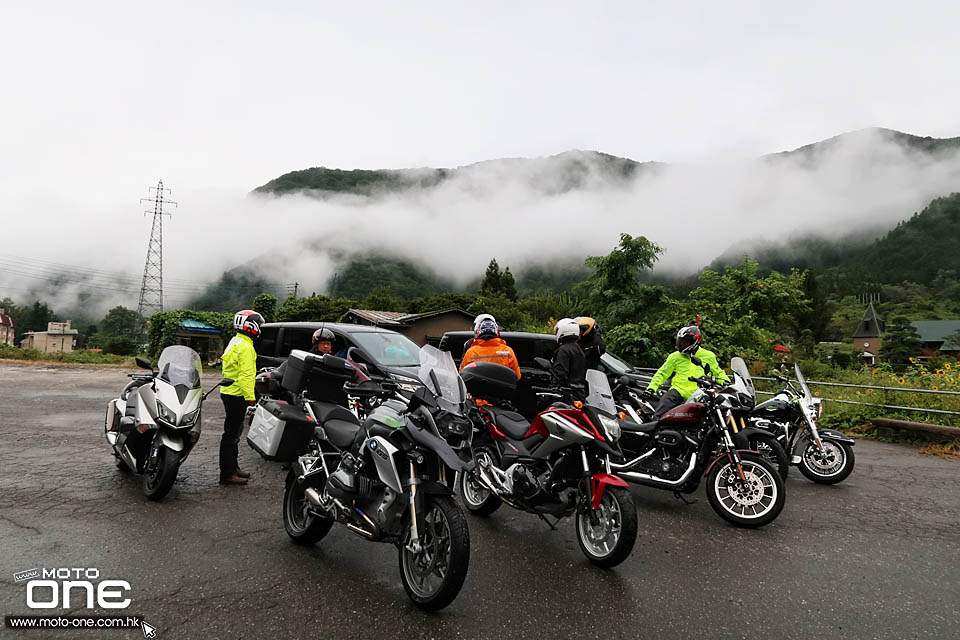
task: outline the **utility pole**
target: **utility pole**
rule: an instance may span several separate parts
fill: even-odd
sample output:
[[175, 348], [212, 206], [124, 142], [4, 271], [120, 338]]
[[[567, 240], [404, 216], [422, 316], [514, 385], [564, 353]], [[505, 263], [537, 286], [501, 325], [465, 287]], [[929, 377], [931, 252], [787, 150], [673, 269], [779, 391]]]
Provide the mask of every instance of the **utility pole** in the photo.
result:
[[162, 219], [164, 215], [171, 216], [165, 209], [165, 205], [177, 206], [177, 203], [164, 197], [170, 190], [164, 188], [161, 179], [156, 187], [149, 188], [155, 193], [152, 198], [142, 198], [140, 202], [153, 202], [153, 208], [144, 211], [144, 215], [152, 213], [153, 217], [151, 232], [145, 264], [137, 312], [139, 317], [141, 334], [145, 332], [147, 319], [154, 313], [163, 311], [163, 280]]

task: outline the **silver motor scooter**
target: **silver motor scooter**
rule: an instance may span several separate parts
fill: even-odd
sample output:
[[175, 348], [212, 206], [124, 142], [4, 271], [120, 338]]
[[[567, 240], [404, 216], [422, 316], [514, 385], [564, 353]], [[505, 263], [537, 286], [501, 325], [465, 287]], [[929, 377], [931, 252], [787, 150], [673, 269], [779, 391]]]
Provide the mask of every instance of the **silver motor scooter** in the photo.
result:
[[224, 378], [204, 395], [201, 386], [201, 362], [198, 354], [187, 346], [175, 345], [163, 349], [157, 364], [158, 370], [154, 371], [149, 361], [138, 357], [135, 362], [142, 368], [150, 370], [150, 374], [128, 374], [133, 379], [124, 388], [119, 397], [110, 401], [107, 408], [104, 427], [106, 440], [111, 446], [119, 468], [143, 474], [143, 492], [149, 500], [160, 500], [168, 493], [176, 478], [179, 468], [199, 439], [201, 428], [201, 409], [203, 401], [216, 387], [233, 384], [233, 380]]

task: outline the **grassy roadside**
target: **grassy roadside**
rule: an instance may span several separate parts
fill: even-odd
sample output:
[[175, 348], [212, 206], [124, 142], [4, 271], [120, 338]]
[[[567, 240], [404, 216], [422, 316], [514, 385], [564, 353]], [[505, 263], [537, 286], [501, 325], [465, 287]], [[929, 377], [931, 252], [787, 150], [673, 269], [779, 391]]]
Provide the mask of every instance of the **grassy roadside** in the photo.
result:
[[93, 352], [83, 350], [66, 353], [59, 352], [47, 353], [34, 350], [24, 350], [4, 344], [0, 344], [0, 362], [19, 363], [25, 364], [30, 363], [49, 365], [85, 365], [108, 366], [135, 366], [134, 358], [130, 356], [123, 356]]

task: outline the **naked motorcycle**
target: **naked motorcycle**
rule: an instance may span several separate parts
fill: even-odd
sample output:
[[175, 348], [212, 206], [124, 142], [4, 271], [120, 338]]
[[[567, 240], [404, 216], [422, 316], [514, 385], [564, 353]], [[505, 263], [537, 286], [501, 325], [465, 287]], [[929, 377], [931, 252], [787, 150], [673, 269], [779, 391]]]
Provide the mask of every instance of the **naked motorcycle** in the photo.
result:
[[162, 350], [155, 372], [148, 360], [138, 357], [136, 361], [139, 367], [150, 370], [149, 374], [128, 374], [132, 379], [124, 388], [119, 397], [108, 402], [104, 426], [105, 438], [112, 448], [118, 468], [143, 474], [143, 492], [149, 500], [159, 500], [166, 496], [173, 485], [179, 469], [199, 439], [201, 428], [201, 411], [203, 400], [218, 387], [232, 384], [233, 380], [224, 378], [213, 388], [203, 394], [201, 386], [202, 367], [199, 355], [187, 346], [173, 345]]
[[609, 456], [619, 456], [620, 427], [610, 388], [605, 375], [597, 371], [587, 371], [588, 393], [583, 401], [542, 389], [539, 394], [559, 401], [545, 408], [531, 422], [509, 408], [505, 399], [512, 397], [518, 379], [511, 369], [495, 363], [478, 361], [463, 368], [461, 374], [475, 402], [471, 414], [476, 430], [474, 438], [475, 470], [459, 474], [457, 486], [463, 505], [475, 516], [488, 516], [504, 504], [539, 516], [555, 529], [548, 516], [558, 519], [573, 515], [579, 547], [590, 561], [604, 567], [617, 566], [631, 554], [637, 534], [636, 508], [625, 481], [610, 473]]
[[[689, 401], [668, 411], [657, 421], [638, 423], [628, 419], [621, 420], [623, 458], [610, 462], [610, 468], [621, 477], [631, 482], [672, 491], [678, 496], [693, 493], [705, 477], [707, 496], [712, 508], [724, 520], [741, 527], [759, 527], [772, 522], [781, 512], [785, 503], [785, 486], [779, 472], [755, 451], [751, 450], [745, 434], [735, 432], [732, 411], [753, 406], [755, 401], [750, 387], [739, 383], [723, 384], [710, 377], [708, 365], [705, 376], [689, 378], [698, 384], [699, 390]], [[735, 371], [747, 372], [743, 360], [735, 358]], [[704, 366], [695, 356], [694, 364]]]

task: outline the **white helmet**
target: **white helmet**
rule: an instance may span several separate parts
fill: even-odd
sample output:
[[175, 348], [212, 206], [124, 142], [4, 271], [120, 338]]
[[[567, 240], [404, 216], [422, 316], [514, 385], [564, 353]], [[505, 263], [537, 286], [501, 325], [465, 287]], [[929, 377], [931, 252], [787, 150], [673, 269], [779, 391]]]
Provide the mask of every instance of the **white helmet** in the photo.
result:
[[495, 322], [496, 321], [493, 315], [486, 313], [476, 316], [473, 324], [474, 334], [476, 332], [482, 322], [489, 320]]
[[565, 318], [558, 320], [554, 327], [554, 331], [558, 342], [567, 337], [579, 337], [580, 331], [578, 323], [574, 320], [570, 318]]

